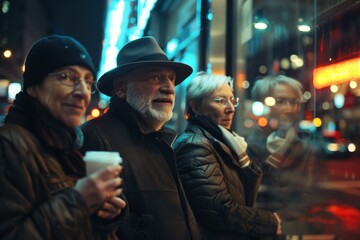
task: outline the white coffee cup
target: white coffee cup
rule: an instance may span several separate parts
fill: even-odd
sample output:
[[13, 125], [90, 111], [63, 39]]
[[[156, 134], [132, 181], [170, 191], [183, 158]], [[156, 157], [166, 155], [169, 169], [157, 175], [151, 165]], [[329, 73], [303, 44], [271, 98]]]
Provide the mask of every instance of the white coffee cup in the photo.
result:
[[84, 156], [83, 159], [85, 161], [86, 165], [86, 171], [87, 175], [91, 174], [99, 170], [113, 165], [122, 164], [122, 159], [119, 153], [119, 152], [98, 151], [87, 151]]

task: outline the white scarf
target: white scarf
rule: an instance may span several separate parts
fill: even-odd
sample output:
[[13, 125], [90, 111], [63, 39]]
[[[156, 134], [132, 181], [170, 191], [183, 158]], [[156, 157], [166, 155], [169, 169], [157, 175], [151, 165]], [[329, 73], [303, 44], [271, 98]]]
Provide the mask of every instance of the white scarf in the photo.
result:
[[266, 145], [267, 150], [271, 153], [271, 154], [266, 161], [268, 163], [274, 167], [278, 168], [281, 167], [285, 167], [291, 164], [292, 163], [291, 159], [287, 159], [283, 157], [286, 152], [291, 146], [293, 142], [296, 138], [296, 132], [294, 128], [290, 128], [287, 132], [285, 138], [282, 138], [276, 135], [276, 132], [271, 133], [267, 138]]
[[230, 131], [223, 127], [219, 125], [218, 125], [223, 135], [224, 140], [228, 147], [234, 151], [237, 154], [238, 158], [237, 160], [242, 168], [249, 166], [251, 161], [246, 153], [247, 144], [244, 138], [238, 135], [233, 131], [230, 132]]

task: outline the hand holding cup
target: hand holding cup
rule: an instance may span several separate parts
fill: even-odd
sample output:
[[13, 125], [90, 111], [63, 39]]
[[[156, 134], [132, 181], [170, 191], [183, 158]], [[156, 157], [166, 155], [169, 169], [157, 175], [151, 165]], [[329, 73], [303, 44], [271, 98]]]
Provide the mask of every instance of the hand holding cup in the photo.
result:
[[[107, 152], [87, 152], [83, 160], [86, 162], [87, 177], [79, 180], [76, 184], [74, 188], [81, 194], [85, 202], [92, 212], [97, 210], [104, 206], [104, 202], [112, 200], [111, 199], [120, 195], [122, 191], [122, 188], [119, 188], [122, 182], [120, 175], [123, 167], [119, 165], [122, 163], [119, 153]], [[120, 208], [125, 204], [118, 204]]]

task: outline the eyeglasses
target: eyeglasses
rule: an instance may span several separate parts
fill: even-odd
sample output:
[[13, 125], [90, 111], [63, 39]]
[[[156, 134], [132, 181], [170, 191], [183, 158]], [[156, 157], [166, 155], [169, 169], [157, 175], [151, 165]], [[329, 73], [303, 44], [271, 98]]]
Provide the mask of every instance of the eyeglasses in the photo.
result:
[[289, 99], [287, 98], [277, 98], [276, 101], [276, 105], [283, 106], [287, 105], [288, 104], [292, 106], [296, 106], [300, 104], [300, 100], [296, 98]]
[[233, 97], [229, 99], [227, 99], [223, 97], [218, 97], [220, 98], [216, 98], [212, 100], [224, 106], [228, 105], [227, 104], [227, 103], [231, 103], [235, 109], [239, 104], [239, 98], [235, 98]]
[[97, 91], [96, 82], [92, 77], [90, 78], [82, 79], [78, 77], [76, 73], [69, 71], [67, 72], [57, 72], [49, 73], [48, 76], [56, 76], [58, 81], [62, 84], [70, 87], [74, 87], [74, 88], [81, 82], [79, 81], [84, 81], [86, 84], [87, 88], [91, 93], [92, 94], [96, 92]]

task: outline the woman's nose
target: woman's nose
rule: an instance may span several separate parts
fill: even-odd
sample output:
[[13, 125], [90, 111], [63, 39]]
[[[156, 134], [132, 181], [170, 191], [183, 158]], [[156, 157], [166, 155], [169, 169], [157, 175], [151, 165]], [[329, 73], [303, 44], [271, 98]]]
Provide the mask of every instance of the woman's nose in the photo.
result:
[[77, 84], [75, 84], [74, 89], [74, 94], [80, 95], [84, 96], [92, 94], [91, 93], [91, 87], [89, 90], [89, 87], [85, 80], [82, 80], [80, 78]]
[[226, 109], [225, 107], [226, 113], [230, 113], [235, 112], [235, 108], [233, 104], [229, 101], [227, 101], [226, 104]]

